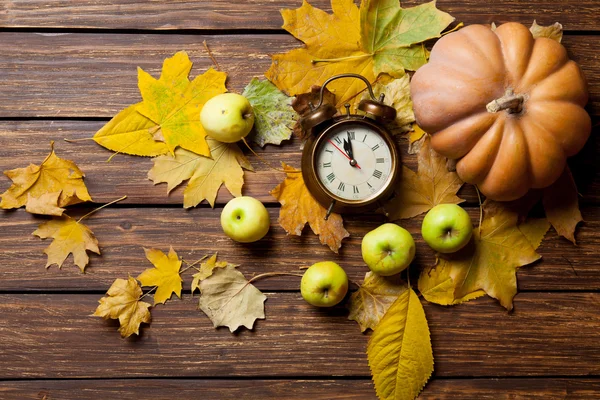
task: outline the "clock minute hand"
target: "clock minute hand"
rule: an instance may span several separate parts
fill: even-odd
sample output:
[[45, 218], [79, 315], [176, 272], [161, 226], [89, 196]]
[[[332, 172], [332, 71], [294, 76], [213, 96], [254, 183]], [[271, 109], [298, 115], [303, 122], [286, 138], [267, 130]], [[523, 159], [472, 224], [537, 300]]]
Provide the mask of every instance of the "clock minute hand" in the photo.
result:
[[354, 159], [350, 158], [348, 154], [346, 154], [346, 152], [338, 147], [331, 139], [328, 139], [328, 142], [332, 145], [345, 157], [352, 162], [353, 160], [355, 164], [353, 165], [355, 166], [359, 169], [361, 169], [361, 168], [356, 162]]

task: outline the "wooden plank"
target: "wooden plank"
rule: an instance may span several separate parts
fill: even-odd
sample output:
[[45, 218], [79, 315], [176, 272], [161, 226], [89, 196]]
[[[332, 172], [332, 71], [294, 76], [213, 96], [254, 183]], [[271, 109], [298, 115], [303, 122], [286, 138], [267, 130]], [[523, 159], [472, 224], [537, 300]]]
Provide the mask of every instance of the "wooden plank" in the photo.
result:
[[[363, 235], [383, 222], [382, 217], [367, 216], [346, 218], [346, 227], [352, 236], [344, 241], [340, 255], [335, 254], [319, 243], [319, 239], [307, 227], [302, 237], [288, 236], [277, 223], [278, 208], [270, 208], [271, 230], [263, 240], [252, 244], [235, 243], [224, 235], [220, 226], [220, 209], [201, 208], [190, 211], [174, 208], [107, 208], [86, 221], [99, 240], [102, 256], [91, 254], [91, 262], [83, 275], [69, 258], [60, 271], [55, 265], [45, 270], [46, 256], [42, 252], [50, 243], [30, 235], [44, 219], [33, 217], [23, 210], [15, 212], [5, 212], [0, 220], [0, 247], [3, 256], [0, 265], [0, 291], [56, 290], [105, 292], [115, 278], [124, 278], [129, 274], [137, 276], [151, 265], [144, 256], [143, 248], [159, 248], [166, 252], [171, 244], [182, 258], [190, 262], [217, 251], [222, 259], [241, 265], [240, 270], [248, 276], [273, 271], [286, 271], [297, 272], [300, 266], [307, 266], [319, 261], [330, 260], [340, 263], [353, 281], [361, 282], [368, 270], [361, 258], [360, 245]], [[579, 230], [577, 237], [579, 245], [575, 246], [551, 231], [538, 251], [544, 259], [532, 266], [522, 268], [518, 274], [520, 290], [570, 290], [579, 291], [600, 289], [600, 262], [596, 245], [600, 240], [600, 212], [598, 208], [585, 208], [583, 214], [587, 221]], [[435, 263], [434, 253], [421, 239], [420, 230], [421, 218], [401, 223], [411, 232], [417, 243], [417, 255], [413, 270], [416, 277], [419, 267]], [[257, 285], [266, 290], [299, 290], [299, 278], [287, 276], [259, 281]], [[470, 207], [471, 219], [478, 220], [478, 210]], [[184, 274], [187, 288], [191, 280], [192, 270]], [[84, 215], [84, 208], [73, 215]]]
[[[258, 321], [253, 331], [244, 330], [232, 336], [227, 329], [214, 329], [211, 322], [195, 308], [197, 299], [188, 296], [182, 301], [172, 301], [153, 310], [153, 323], [143, 329], [142, 337], [123, 340], [117, 335], [115, 321], [105, 321], [90, 316], [97, 304], [100, 295], [0, 295], [0, 342], [4, 345], [0, 362], [0, 379], [13, 379], [185, 377], [324, 377], [328, 376], [369, 377], [369, 372], [365, 352], [368, 337], [360, 333], [355, 322], [347, 320], [347, 312], [342, 308], [320, 309], [307, 305], [297, 293], [268, 294], [266, 309], [268, 321]], [[459, 307], [443, 307], [426, 304], [425, 311], [428, 317], [435, 357], [436, 377], [502, 377], [521, 376], [525, 377], [598, 375], [600, 362], [600, 293], [522, 293], [516, 299], [515, 312], [509, 316], [491, 299], [479, 299]]]
[[[250, 0], [241, 5], [225, 0], [197, 1], [185, 0], [171, 1], [167, 3], [136, 0], [81, 0], [76, 3], [64, 0], [60, 1], [37, 0], [31, 1], [13, 0], [4, 4], [0, 9], [0, 27], [9, 28], [73, 28], [126, 29], [160, 29], [164, 30], [183, 29], [280, 29], [282, 22], [279, 9], [301, 7], [301, 0], [283, 0], [275, 2], [266, 0]], [[536, 0], [524, 2], [517, 0], [501, 0], [490, 3], [472, 0], [459, 2], [452, 0], [438, 0], [438, 7], [466, 23], [482, 23], [514, 21], [530, 24], [536, 18], [539, 23], [550, 24], [558, 20], [569, 30], [594, 30], [598, 28], [597, 21], [594, 17], [600, 13], [600, 5], [594, 0], [551, 2]], [[312, 0], [311, 5], [326, 10], [330, 10], [330, 0]], [[401, 5], [407, 7], [422, 3], [422, 0], [404, 0]]]
[[[0, 82], [0, 117], [111, 117], [123, 108], [140, 100], [137, 85], [136, 67], [140, 66], [152, 74], [158, 76], [163, 60], [180, 50], [187, 50], [195, 64], [192, 75], [197, 75], [212, 65], [201, 43], [206, 39], [222, 68], [229, 73], [229, 87], [239, 92], [255, 76], [261, 76], [270, 66], [270, 54], [280, 53], [302, 45], [290, 35], [227, 35], [93, 34], [80, 33], [72, 34], [1, 32], [0, 37], [0, 74], [3, 78]], [[564, 42], [572, 57], [580, 63], [590, 84], [591, 98], [590, 110], [597, 116], [600, 112], [600, 36], [578, 35], [565, 37]]]
[[[113, 400], [140, 398], [150, 400], [172, 398], [182, 400], [198, 398], [198, 393], [202, 393], [202, 400], [239, 399], [237, 400], [302, 399], [328, 400], [377, 399], [371, 380], [364, 379], [322, 380], [259, 379], [255, 380], [225, 379], [141, 379], [8, 381], [0, 382], [0, 393], [4, 400], [16, 400], [42, 398], [68, 400], [80, 400], [84, 394], [88, 398], [107, 398]], [[502, 379], [434, 379], [427, 384], [419, 399], [447, 399], [476, 400], [497, 399], [500, 392], [506, 398], [514, 399], [529, 398], [542, 398], [546, 400], [587, 399], [600, 397], [600, 380], [580, 378], [528, 378], [520, 379], [504, 378]]]
[[[95, 202], [109, 202], [126, 194], [128, 198], [123, 204], [182, 205], [185, 183], [168, 195], [164, 184], [154, 186], [147, 178], [148, 171], [154, 164], [147, 158], [123, 155], [119, 155], [110, 162], [106, 162], [112, 153], [93, 142], [84, 140], [76, 143], [64, 143], [63, 138], [79, 140], [91, 138], [97, 130], [103, 127], [104, 121], [0, 121], [0, 172], [20, 167], [24, 167], [30, 163], [39, 164], [48, 154], [50, 141], [55, 141], [55, 149], [60, 157], [76, 162], [86, 175], [85, 181]], [[570, 159], [569, 163], [578, 184], [578, 188], [583, 203], [592, 204], [600, 203], [600, 166], [596, 161], [596, 154], [600, 153], [600, 125], [594, 132], [581, 153]], [[268, 193], [284, 178], [284, 174], [271, 169], [244, 148], [245, 152], [255, 169], [255, 172], [246, 172], [243, 194], [255, 197], [266, 203], [275, 203], [275, 199]], [[278, 167], [282, 161], [299, 169], [301, 157], [301, 141], [294, 138], [280, 146], [267, 146], [262, 149], [254, 145], [255, 151], [263, 154], [267, 161]], [[407, 153], [407, 140], [398, 138], [403, 163], [411, 169], [417, 170], [416, 156]], [[478, 204], [478, 196], [473, 186], [466, 184], [458, 194], [470, 204]], [[231, 194], [223, 187], [217, 198], [217, 204], [224, 204], [232, 198]], [[10, 186], [11, 182], [5, 175], [0, 175], [0, 194]]]

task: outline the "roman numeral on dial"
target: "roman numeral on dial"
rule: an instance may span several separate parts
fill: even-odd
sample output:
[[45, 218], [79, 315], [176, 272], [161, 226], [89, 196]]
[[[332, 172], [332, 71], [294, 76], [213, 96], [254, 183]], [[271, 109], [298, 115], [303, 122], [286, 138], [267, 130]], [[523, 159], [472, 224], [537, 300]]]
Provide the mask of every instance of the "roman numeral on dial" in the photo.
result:
[[376, 144], [376, 145], [372, 147], [372, 151], [375, 151], [380, 147], [379, 144]]
[[358, 194], [359, 192], [359, 190], [357, 186], [355, 185], [353, 185], [353, 192], [354, 194]]
[[377, 158], [376, 161], [376, 163], [384, 163], [384, 158]]
[[331, 174], [327, 175], [327, 178], [330, 183], [334, 181], [335, 179], [335, 174], [333, 173], [329, 173]]
[[328, 163], [324, 163], [323, 166], [323, 167], [328, 168], [326, 167], [330, 167], [332, 166], [331, 162], [326, 162]]
[[355, 132], [353, 131], [349, 131], [347, 132], [351, 140], [355, 140]]
[[377, 178], [377, 179], [381, 179], [382, 175], [382, 172], [378, 170], [376, 170], [373, 172], [373, 176]]
[[345, 190], [345, 183], [341, 182], [340, 183], [338, 187], [338, 190], [343, 191]]
[[342, 140], [338, 137], [335, 137], [335, 141], [339, 144], [342, 144]]

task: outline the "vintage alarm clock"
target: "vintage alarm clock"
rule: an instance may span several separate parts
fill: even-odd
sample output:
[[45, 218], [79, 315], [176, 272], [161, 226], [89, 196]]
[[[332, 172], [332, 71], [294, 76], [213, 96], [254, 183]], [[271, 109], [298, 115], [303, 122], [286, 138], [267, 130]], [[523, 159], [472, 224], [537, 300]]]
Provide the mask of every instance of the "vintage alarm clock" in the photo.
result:
[[[342, 213], [352, 213], [373, 210], [382, 206], [383, 202], [393, 195], [395, 183], [400, 172], [399, 155], [393, 136], [385, 127], [384, 123], [393, 121], [396, 116], [396, 109], [383, 103], [384, 95], [376, 99], [371, 85], [367, 79], [360, 75], [347, 73], [330, 77], [321, 87], [318, 105], [309, 104], [311, 111], [300, 120], [303, 129], [310, 134], [303, 150], [302, 159], [302, 174], [307, 187], [315, 199], [328, 210], [327, 217], [331, 212]], [[323, 95], [325, 87], [332, 81], [341, 78], [357, 78], [365, 82], [371, 98], [363, 100], [358, 104], [358, 110], [364, 111], [364, 115], [350, 114], [350, 104], [345, 104], [346, 110], [345, 115], [333, 116], [338, 112], [332, 104], [323, 104]]]

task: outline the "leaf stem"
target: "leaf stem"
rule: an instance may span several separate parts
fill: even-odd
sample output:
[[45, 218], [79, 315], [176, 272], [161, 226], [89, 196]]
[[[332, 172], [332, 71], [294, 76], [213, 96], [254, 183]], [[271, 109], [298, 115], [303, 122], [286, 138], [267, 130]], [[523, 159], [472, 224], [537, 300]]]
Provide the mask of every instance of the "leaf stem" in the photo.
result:
[[191, 268], [193, 268], [199, 271], [199, 268], [195, 267], [195, 265], [204, 260], [209, 256], [207, 254], [200, 259], [191, 264], [190, 264], [186, 261], [183, 259], [182, 258], [182, 262], [186, 263], [188, 266], [183, 270], [178, 273], [182, 274]]
[[365, 54], [350, 56], [336, 58], [324, 59], [313, 59], [312, 58], [311, 63], [326, 62], [336, 62], [350, 60], [364, 58], [373, 56], [375, 54], [369, 53], [365, 53]]
[[208, 45], [206, 40], [204, 40], [203, 43], [204, 47], [208, 54], [211, 60], [215, 66], [217, 71], [219, 71], [221, 70], [219, 65]]
[[481, 237], [481, 229], [483, 214], [481, 197], [480, 192], [476, 184], [475, 186], [474, 184], [479, 201], [479, 221], [478, 232]]
[[260, 274], [250, 279], [247, 283], [248, 284], [249, 284], [257, 280], [268, 277], [279, 276], [297, 276], [302, 278], [303, 274], [288, 272], [270, 272], [266, 273]]
[[262, 163], [266, 165], [270, 168], [276, 171], [286, 173], [299, 173], [302, 171], [300, 170], [292, 171], [288, 171], [278, 168], [274, 167], [273, 165], [268, 162], [261, 156], [252, 149], [244, 137], [242, 140], [246, 146], [254, 156], [256, 156]]
[[138, 301], [139, 301], [154, 291], [158, 288], [158, 285], [153, 287], [145, 293], [140, 297], [139, 297]]
[[99, 207], [91, 211], [83, 216], [77, 220], [77, 223], [81, 222], [84, 219], [98, 211], [106, 207], [123, 200], [127, 198], [126, 194], [125, 196], [122, 197], [118, 199], [114, 200]]
[[68, 143], [74, 143], [84, 141], [91, 140], [95, 140], [91, 137], [89, 138], [71, 139], [63, 138], [64, 141]]

